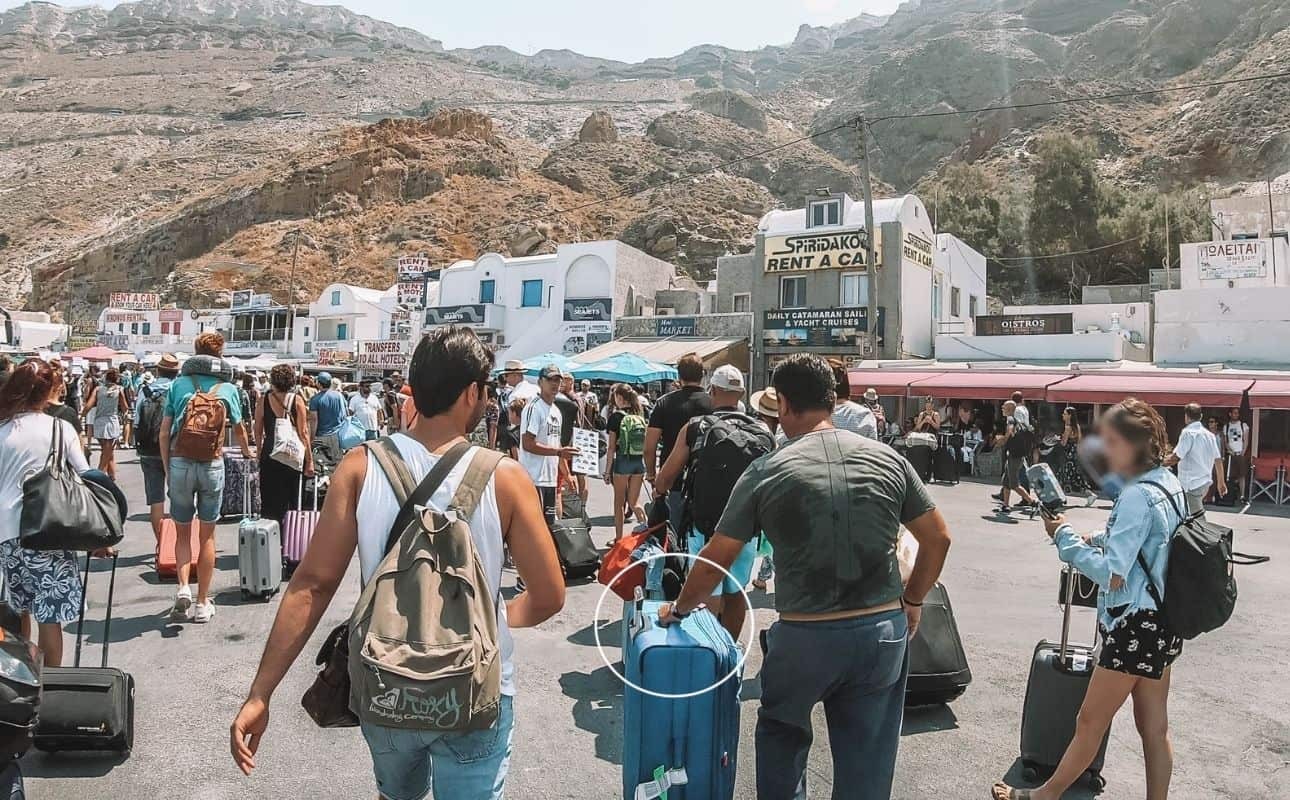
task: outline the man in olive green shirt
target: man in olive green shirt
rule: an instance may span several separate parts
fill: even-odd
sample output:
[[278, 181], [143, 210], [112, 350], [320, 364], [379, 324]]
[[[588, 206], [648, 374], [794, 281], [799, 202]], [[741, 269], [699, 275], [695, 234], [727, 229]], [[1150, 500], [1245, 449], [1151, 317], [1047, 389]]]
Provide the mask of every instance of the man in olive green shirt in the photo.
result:
[[[731, 565], [746, 543], [762, 530], [775, 548], [777, 622], [770, 628], [761, 677], [762, 697], [756, 734], [758, 800], [783, 800], [805, 796], [804, 767], [812, 738], [811, 710], [823, 701], [829, 722], [836, 786], [847, 787], [847, 796], [859, 800], [889, 800], [900, 733], [907, 666], [906, 641], [917, 630], [923, 599], [940, 575], [950, 542], [947, 526], [909, 462], [886, 445], [832, 427], [835, 381], [829, 365], [814, 354], [795, 354], [777, 367], [772, 382], [779, 396], [780, 423], [789, 439], [780, 448], [756, 461], [743, 473], [702, 556], [724, 566]], [[697, 609], [723, 577], [718, 568], [696, 561], [676, 603], [659, 608], [659, 623], [667, 625]], [[903, 523], [921, 546], [908, 585], [902, 588], [895, 546]]]

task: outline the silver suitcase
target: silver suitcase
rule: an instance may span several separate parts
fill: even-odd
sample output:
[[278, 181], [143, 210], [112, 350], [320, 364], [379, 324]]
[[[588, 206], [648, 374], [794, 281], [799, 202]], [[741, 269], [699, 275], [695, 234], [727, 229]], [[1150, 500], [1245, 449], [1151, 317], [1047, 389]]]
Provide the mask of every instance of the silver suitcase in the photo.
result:
[[279, 591], [283, 576], [283, 552], [280, 528], [277, 521], [260, 518], [250, 513], [250, 480], [249, 472], [246, 478], [247, 488], [244, 502], [246, 515], [239, 525], [239, 545], [238, 558], [241, 590], [244, 598], [268, 599]]

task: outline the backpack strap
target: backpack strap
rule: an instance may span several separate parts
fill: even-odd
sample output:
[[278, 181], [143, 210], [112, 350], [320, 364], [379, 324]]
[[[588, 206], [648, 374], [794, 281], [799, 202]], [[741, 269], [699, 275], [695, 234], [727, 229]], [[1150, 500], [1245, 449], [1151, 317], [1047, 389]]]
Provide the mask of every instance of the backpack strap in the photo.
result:
[[369, 447], [369, 451], [373, 454], [400, 501], [400, 509], [391, 528], [383, 552], [388, 555], [416, 511], [416, 506], [426, 504], [459, 461], [473, 445], [468, 441], [464, 440], [454, 445], [444, 454], [421, 482], [416, 484], [402, 457], [390, 437], [384, 437]]
[[[1140, 549], [1137, 555], [1137, 562], [1143, 570], [1147, 580], [1147, 591], [1155, 603], [1158, 610], [1163, 608], [1163, 601], [1161, 592], [1156, 586], [1149, 567]], [[1157, 482], [1149, 480], [1140, 480], [1138, 484], [1154, 487], [1160, 491], [1172, 507], [1179, 519], [1179, 526], [1189, 518], [1183, 514], [1172, 494], [1167, 488]]]
[[499, 451], [480, 447], [473, 456], [450, 504], [460, 518], [467, 520], [473, 515], [486, 488], [504, 455]]

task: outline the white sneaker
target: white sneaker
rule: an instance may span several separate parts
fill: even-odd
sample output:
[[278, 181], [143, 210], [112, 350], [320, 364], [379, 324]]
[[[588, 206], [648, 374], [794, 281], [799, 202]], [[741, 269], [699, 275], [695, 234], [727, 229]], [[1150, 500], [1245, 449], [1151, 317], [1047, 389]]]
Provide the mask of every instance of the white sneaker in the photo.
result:
[[215, 614], [215, 604], [209, 599], [205, 604], [196, 604], [193, 619], [193, 623], [206, 623], [210, 621]]
[[193, 604], [191, 588], [187, 586], [183, 586], [176, 593], [174, 604], [170, 612], [170, 620], [178, 622], [187, 621], [190, 617]]

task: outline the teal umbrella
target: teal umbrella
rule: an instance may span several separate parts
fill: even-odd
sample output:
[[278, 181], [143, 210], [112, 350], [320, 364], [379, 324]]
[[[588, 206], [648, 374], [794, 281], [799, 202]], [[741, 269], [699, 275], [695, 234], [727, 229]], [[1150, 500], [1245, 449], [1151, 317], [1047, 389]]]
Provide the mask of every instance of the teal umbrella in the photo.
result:
[[621, 353], [591, 364], [572, 368], [574, 378], [581, 379], [635, 383], [648, 383], [654, 381], [676, 380], [678, 374], [675, 368], [669, 365], [650, 361], [631, 353]]
[[523, 364], [526, 375], [536, 377], [545, 366], [553, 364], [563, 372], [572, 372], [581, 367], [581, 363], [567, 356], [552, 352], [548, 352], [523, 360]]

